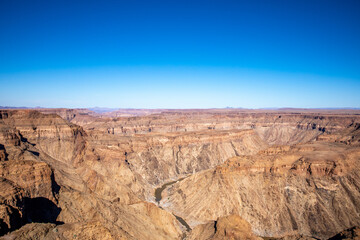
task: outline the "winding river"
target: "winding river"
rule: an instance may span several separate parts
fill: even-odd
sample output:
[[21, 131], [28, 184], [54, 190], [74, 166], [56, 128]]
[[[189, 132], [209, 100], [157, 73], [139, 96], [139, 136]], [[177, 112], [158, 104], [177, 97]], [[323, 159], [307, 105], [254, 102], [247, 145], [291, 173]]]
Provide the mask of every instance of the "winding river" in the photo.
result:
[[[161, 208], [160, 203], [160, 202], [162, 198], [162, 193], [167, 187], [184, 179], [186, 178], [184, 177], [174, 181], [168, 182], [164, 184], [160, 187], [155, 189], [155, 199], [159, 207]], [[174, 215], [179, 222], [185, 227], [187, 232], [191, 231], [191, 227], [188, 225], [184, 219], [174, 214]]]

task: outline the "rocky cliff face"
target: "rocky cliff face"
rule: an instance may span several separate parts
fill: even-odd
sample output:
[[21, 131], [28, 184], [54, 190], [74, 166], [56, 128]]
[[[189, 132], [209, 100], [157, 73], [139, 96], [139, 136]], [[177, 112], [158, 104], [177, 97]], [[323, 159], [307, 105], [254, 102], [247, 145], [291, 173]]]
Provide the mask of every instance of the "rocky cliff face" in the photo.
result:
[[[4, 238], [20, 239], [24, 236], [39, 236], [49, 239], [182, 239], [186, 234], [189, 239], [228, 239], [257, 238], [250, 229], [259, 236], [283, 237], [294, 236], [311, 236], [325, 238], [359, 223], [359, 131], [359, 116], [354, 114], [340, 114], [336, 112], [294, 112], [215, 110], [152, 111], [141, 114], [140, 110], [135, 111], [134, 117], [114, 117], [110, 114], [100, 115], [87, 110], [41, 109], [42, 113], [32, 110], [0, 110], [0, 234], [11, 233]], [[154, 190], [163, 184], [180, 178], [184, 180], [164, 188], [159, 206], [155, 203]], [[179, 217], [185, 220], [193, 229], [189, 234], [187, 227]], [[119, 112], [114, 116], [124, 116]]]
[[[108, 231], [112, 239], [142, 239], [149, 238], [155, 234], [161, 239], [178, 239], [181, 234], [181, 228], [173, 215], [159, 208], [152, 203], [143, 202], [141, 192], [145, 192], [143, 183], [138, 183], [135, 174], [130, 171], [128, 165], [121, 159], [108, 161], [103, 155], [97, 155], [87, 142], [87, 137], [82, 128], [69, 123], [55, 115], [46, 115], [31, 111], [10, 111], [1, 113], [2, 145], [7, 157], [2, 159], [0, 173], [3, 180], [1, 184], [2, 193], [1, 210], [2, 223], [1, 228], [3, 234], [29, 222], [47, 222], [59, 224], [64, 223], [56, 234], [50, 231], [50, 235], [56, 239], [59, 234], [65, 234], [69, 228], [87, 228], [91, 229], [92, 223]], [[45, 215], [39, 219], [33, 219], [40, 214]], [[98, 158], [99, 156], [104, 160], [100, 163]]]
[[[39, 160], [39, 152], [35, 149], [14, 126], [14, 122], [12, 119], [13, 112], [0, 112], [0, 134], [2, 154], [0, 165], [0, 217], [1, 227], [0, 232], [3, 234], [8, 231], [13, 230], [28, 222], [39, 221], [55, 222], [58, 212], [56, 205], [56, 189], [56, 185], [53, 179], [53, 173], [50, 167], [45, 163]], [[44, 206], [48, 211], [43, 211]]]
[[213, 169], [192, 176], [180, 182], [173, 185], [164, 193], [164, 199], [161, 203], [163, 207], [182, 217], [192, 226], [212, 220], [231, 214], [238, 214], [250, 223], [254, 232], [260, 236], [273, 237], [279, 237], [296, 234], [321, 238], [329, 237], [342, 230], [360, 224], [360, 176], [359, 172], [360, 152], [359, 147], [346, 147], [342, 144], [328, 143], [310, 143], [297, 145], [288, 149], [283, 149], [275, 154], [270, 154], [266, 151], [253, 156], [243, 156], [231, 158], [225, 163]]
[[189, 174], [208, 169], [222, 163], [227, 159], [234, 156], [246, 154], [253, 154], [267, 146], [253, 130], [237, 130], [233, 131], [203, 132], [194, 132], [182, 134], [151, 135], [142, 140], [135, 142], [131, 149], [127, 153], [127, 159], [131, 167], [135, 169], [149, 183], [155, 186], [163, 183], [171, 179], [176, 179]]
[[318, 113], [278, 112], [244, 112], [223, 110], [197, 111], [192, 110], [178, 111], [173, 110], [146, 116], [110, 118], [106, 117], [97, 118], [92, 115], [88, 115], [87, 119], [74, 117], [71, 122], [80, 124], [90, 136], [95, 149], [105, 146], [119, 152], [123, 152], [125, 159], [144, 177], [145, 181], [153, 185], [158, 185], [185, 175], [213, 167], [236, 155], [253, 154], [269, 145], [290, 145], [313, 140], [317, 137], [321, 137], [325, 135], [331, 135], [345, 129], [350, 125], [355, 123], [358, 119], [357, 115], [344, 115], [331, 113], [323, 115]]

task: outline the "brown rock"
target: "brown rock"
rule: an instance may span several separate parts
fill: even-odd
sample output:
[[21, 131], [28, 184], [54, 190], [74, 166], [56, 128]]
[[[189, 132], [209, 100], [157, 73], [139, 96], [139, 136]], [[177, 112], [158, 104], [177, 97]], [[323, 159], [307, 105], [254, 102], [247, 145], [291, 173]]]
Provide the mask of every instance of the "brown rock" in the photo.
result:
[[[0, 110], [0, 220], [1, 234], [23, 227], [9, 235], [23, 237], [27, 235], [55, 239], [181, 239], [186, 230], [171, 212], [179, 214], [194, 228], [190, 235], [199, 239], [253, 238], [249, 225], [237, 216], [223, 217], [235, 213], [250, 222], [252, 229], [261, 236], [294, 237], [301, 236], [326, 236], [358, 223], [359, 192], [358, 157], [359, 151], [358, 130], [359, 116], [353, 112], [314, 112], [302, 110], [270, 111], [212, 110], [120, 110], [114, 113], [100, 115], [84, 109], [42, 109], [38, 111], [28, 110]], [[163, 193], [162, 209], [154, 204], [154, 188], [182, 177], [187, 177], [182, 181], [167, 187]], [[48, 224], [25, 224], [34, 221], [43, 222]], [[213, 226], [215, 219], [217, 223], [216, 233]]]
[[228, 215], [230, 216], [220, 217], [214, 222], [196, 226], [191, 232], [187, 239], [192, 240], [220, 240], [224, 239], [235, 240], [240, 240], [244, 239], [253, 240], [259, 240], [262, 239], [254, 235], [251, 229], [251, 225], [239, 216], [237, 215]]
[[281, 154], [274, 155], [260, 154], [252, 156], [235, 157], [214, 169], [195, 174], [169, 187], [164, 194], [164, 199], [160, 204], [166, 209], [185, 219], [190, 227], [229, 214], [238, 214], [250, 223], [254, 232], [259, 236], [276, 237], [298, 233], [302, 235], [323, 238], [329, 237], [345, 228], [360, 224], [360, 219], [358, 213], [360, 209], [359, 177], [360, 149], [340, 144], [316, 143], [296, 146]]
[[55, 228], [56, 224], [46, 223], [29, 223], [31, 224], [27, 224], [21, 228], [6, 235], [2, 237], [0, 237], [0, 239], [5, 240], [26, 240], [43, 239], [47, 239], [46, 236], [49, 232], [50, 231]]

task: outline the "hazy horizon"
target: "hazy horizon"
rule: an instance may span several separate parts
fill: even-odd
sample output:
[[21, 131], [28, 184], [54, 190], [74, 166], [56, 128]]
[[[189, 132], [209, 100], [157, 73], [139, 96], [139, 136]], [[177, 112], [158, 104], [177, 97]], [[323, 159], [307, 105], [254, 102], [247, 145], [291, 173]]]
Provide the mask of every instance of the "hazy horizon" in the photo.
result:
[[316, 108], [318, 107], [310, 108], [304, 108], [282, 107], [275, 107], [257, 108], [253, 108], [233, 107], [211, 108], [125, 108], [127, 107], [119, 108], [97, 107], [98, 106], [92, 107], [71, 108], [61, 107], [53, 107], [55, 108], [50, 107], [34, 106], [36, 107], [18, 106], [0, 106], [0, 109], [86, 109], [91, 110], [96, 112], [97, 111], [108, 112], [120, 110], [213, 110], [221, 110], [225, 109], [242, 110], [265, 110], [263, 111], [270, 110], [314, 110], [360, 110], [360, 108], [352, 107], [332, 107]]
[[88, 108], [92, 107], [162, 109], [231, 108], [360, 108], [360, 12], [360, 2], [355, 0], [343, 1], [208, 1], [183, 1], [179, 2], [159, 1], [65, 1], [61, 2], [39, 1], [6, 1], [0, 1], [0, 26], [2, 33], [0, 40], [0, 106], [59, 108]]

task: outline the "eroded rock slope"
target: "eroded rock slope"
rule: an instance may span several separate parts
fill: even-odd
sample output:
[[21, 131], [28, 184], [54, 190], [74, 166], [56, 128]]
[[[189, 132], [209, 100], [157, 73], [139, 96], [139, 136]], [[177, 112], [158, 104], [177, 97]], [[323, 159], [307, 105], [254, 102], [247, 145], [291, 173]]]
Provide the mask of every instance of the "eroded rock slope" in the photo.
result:
[[[190, 239], [254, 239], [258, 236], [275, 237], [302, 236], [326, 238], [359, 224], [359, 117], [356, 112], [345, 113], [341, 112], [273, 111], [213, 110], [164, 110], [148, 111], [136, 110], [100, 115], [85, 109], [42, 109], [38, 111], [30, 110], [0, 110], [0, 234], [6, 239], [22, 239], [27, 236], [49, 239], [180, 239], [186, 237]], [[179, 179], [185, 179], [165, 188], [159, 207], [155, 201], [154, 189], [167, 182]], [[183, 219], [194, 229], [189, 233]]]

